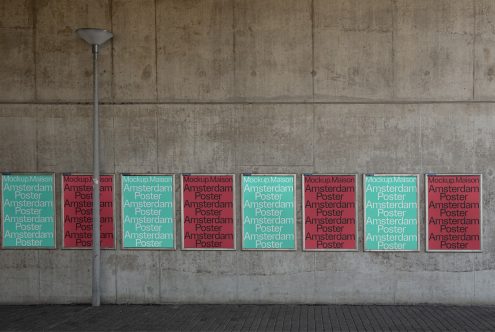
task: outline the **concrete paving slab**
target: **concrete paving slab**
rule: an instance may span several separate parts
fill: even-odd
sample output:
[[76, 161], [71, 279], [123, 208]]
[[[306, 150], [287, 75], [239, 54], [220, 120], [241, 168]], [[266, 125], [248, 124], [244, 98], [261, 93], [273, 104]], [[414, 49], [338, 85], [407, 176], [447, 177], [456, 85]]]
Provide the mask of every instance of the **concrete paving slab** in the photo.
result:
[[495, 329], [495, 306], [404, 305], [400, 306], [360, 305], [327, 305], [157, 305], [117, 305], [96, 307], [82, 306], [0, 306], [0, 314], [2, 321], [1, 331], [29, 331], [33, 330], [56, 331], [230, 331], [398, 331], [487, 331]]

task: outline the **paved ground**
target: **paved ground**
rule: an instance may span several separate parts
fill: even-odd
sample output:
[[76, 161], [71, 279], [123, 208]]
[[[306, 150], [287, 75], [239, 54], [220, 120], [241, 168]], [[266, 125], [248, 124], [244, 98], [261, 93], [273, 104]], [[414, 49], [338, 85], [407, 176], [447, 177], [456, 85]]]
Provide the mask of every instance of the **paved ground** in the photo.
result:
[[495, 306], [433, 306], [429, 305], [411, 306], [289, 305], [107, 305], [97, 308], [79, 305], [47, 305], [45, 306], [0, 306], [0, 331], [170, 331], [495, 331]]

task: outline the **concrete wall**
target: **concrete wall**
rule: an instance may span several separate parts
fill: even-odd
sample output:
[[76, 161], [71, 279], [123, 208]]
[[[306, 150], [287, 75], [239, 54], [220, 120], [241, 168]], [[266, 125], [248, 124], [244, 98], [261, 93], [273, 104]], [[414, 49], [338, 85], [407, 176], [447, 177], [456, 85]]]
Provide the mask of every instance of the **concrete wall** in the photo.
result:
[[[421, 253], [364, 253], [361, 236], [358, 252], [338, 253], [288, 252], [211, 252], [107, 250], [103, 252], [103, 303], [223, 302], [338, 303], [495, 303], [495, 104], [495, 3], [491, 0], [139, 0], [1, 0], [0, 11], [0, 171], [91, 172], [91, 49], [73, 33], [77, 27], [96, 26], [113, 30], [115, 39], [101, 51], [101, 71], [103, 172], [217, 173], [268, 172], [300, 173], [309, 172], [391, 172], [395, 173], [458, 172], [483, 173], [484, 190], [484, 251], [480, 253], [424, 253], [424, 220], [421, 224]], [[0, 303], [55, 303], [90, 302], [91, 295], [91, 251], [57, 250], [0, 250]], [[298, 248], [300, 244], [301, 216], [298, 210]]]

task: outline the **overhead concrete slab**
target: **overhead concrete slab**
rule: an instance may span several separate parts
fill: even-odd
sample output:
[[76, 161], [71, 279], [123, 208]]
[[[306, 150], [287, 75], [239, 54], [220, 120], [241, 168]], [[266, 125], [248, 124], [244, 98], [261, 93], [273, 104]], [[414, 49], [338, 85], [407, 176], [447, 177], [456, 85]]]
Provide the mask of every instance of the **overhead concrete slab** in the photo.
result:
[[120, 102], [135, 101], [155, 101], [157, 97], [156, 77], [157, 73], [156, 62], [156, 45], [155, 4], [154, 0], [137, 1], [133, 0], [114, 0], [112, 4], [112, 30], [114, 34], [113, 45], [113, 77], [112, 83], [114, 100]]
[[414, 1], [400, 0], [395, 2], [394, 54], [395, 98], [401, 100], [440, 100], [444, 101], [467, 100], [473, 99], [473, 73], [474, 13], [473, 1], [455, 0], [420, 0]]
[[312, 84], [312, 42], [311, 19], [311, 0], [234, 0], [235, 25], [235, 97], [242, 100], [255, 100], [286, 101], [290, 100], [307, 101], [312, 100], [313, 89]]
[[33, 30], [29, 28], [28, 29], [14, 28], [0, 28], [0, 57], [3, 61], [0, 61], [0, 100], [8, 102], [31, 101], [35, 98], [35, 65], [33, 39]]
[[[62, 101], [91, 101], [93, 94], [92, 85], [93, 79], [92, 56], [91, 46], [77, 36], [75, 32], [76, 28], [93, 27], [111, 30], [110, 2], [106, 0], [73, 1], [69, 0], [41, 0], [36, 2], [36, 75], [37, 99], [41, 101], [57, 102]], [[111, 41], [101, 47], [99, 62], [100, 99], [104, 101], [111, 100], [111, 86], [112, 66], [111, 51]]]
[[495, 32], [493, 28], [493, 17], [495, 14], [495, 3], [490, 0], [474, 0], [475, 12], [475, 39], [474, 43], [475, 47], [474, 88], [474, 98], [478, 100], [491, 100], [495, 99], [493, 92], [495, 88]]
[[33, 0], [4, 0], [0, 2], [0, 28], [33, 28]]
[[193, 1], [173, 0], [157, 0], [156, 4], [157, 54], [157, 75], [158, 97], [159, 101], [222, 101], [230, 99], [233, 93], [234, 76], [233, 33], [232, 27], [233, 23], [232, 2], [227, 0]]
[[314, 72], [315, 100], [319, 101], [354, 100], [387, 100], [393, 97], [394, 74], [393, 69], [393, 1], [389, 0], [369, 1], [337, 1], [315, 0], [314, 5]]

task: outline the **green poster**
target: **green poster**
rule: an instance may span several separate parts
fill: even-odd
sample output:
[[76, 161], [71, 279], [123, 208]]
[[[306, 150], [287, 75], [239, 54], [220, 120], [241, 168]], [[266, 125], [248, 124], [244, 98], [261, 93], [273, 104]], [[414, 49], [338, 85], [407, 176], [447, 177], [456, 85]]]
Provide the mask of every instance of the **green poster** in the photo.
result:
[[364, 226], [365, 237], [364, 248], [369, 251], [415, 251], [419, 250], [418, 240], [419, 236], [418, 231], [418, 195], [417, 191], [418, 183], [418, 178], [414, 175], [366, 175], [364, 178]]
[[122, 188], [121, 192], [122, 196], [122, 220], [123, 248], [169, 249], [175, 249], [175, 236], [174, 217], [175, 213], [174, 202], [174, 180], [172, 175], [123, 175], [121, 183]]
[[54, 202], [53, 175], [43, 174], [14, 174], [12, 175], [2, 175], [2, 211], [3, 233], [3, 248], [55, 248], [55, 219]]
[[242, 178], [242, 197], [243, 249], [296, 249], [295, 242], [295, 195], [294, 191], [295, 179], [294, 175], [244, 175]]

